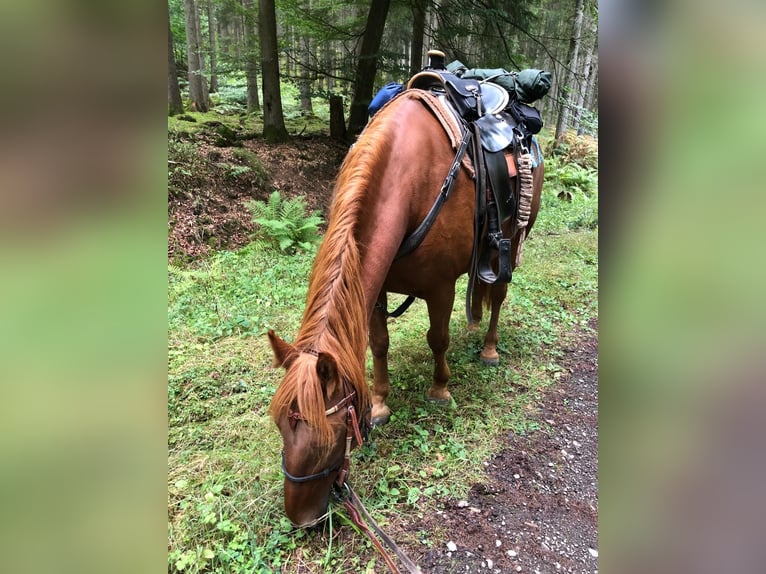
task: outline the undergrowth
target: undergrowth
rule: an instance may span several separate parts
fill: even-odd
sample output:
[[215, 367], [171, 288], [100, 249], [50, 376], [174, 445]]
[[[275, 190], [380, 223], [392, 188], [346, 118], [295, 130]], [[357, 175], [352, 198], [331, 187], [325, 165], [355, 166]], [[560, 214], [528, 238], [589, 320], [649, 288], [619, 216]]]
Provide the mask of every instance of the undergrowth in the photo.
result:
[[279, 191], [274, 190], [267, 201], [250, 201], [246, 205], [252, 214], [254, 223], [258, 226], [256, 236], [265, 241], [281, 252], [293, 253], [299, 250], [307, 251], [313, 248], [319, 241], [319, 227], [323, 221], [318, 211], [309, 212], [305, 200], [302, 196], [297, 196], [290, 199], [283, 199]]

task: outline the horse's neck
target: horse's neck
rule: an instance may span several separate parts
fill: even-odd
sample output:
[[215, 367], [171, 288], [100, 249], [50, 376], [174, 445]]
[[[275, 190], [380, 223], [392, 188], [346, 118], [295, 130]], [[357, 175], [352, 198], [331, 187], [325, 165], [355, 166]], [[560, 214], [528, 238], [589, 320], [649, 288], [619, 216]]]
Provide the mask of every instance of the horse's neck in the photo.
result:
[[393, 181], [390, 175], [384, 175], [378, 183], [366, 190], [365, 207], [356, 228], [355, 237], [360, 250], [361, 266], [361, 278], [365, 294], [368, 320], [395, 256], [405, 236], [410, 216], [409, 211], [410, 201], [405, 197], [409, 191], [408, 182]]

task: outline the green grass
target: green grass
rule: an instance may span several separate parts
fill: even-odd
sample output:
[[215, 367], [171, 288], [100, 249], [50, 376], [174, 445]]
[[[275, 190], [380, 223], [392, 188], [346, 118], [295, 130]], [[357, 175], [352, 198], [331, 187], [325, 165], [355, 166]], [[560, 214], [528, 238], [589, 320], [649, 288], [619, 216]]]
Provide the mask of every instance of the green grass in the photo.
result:
[[[282, 255], [256, 243], [236, 252], [222, 252], [192, 267], [169, 267], [168, 502], [168, 551], [170, 572], [326, 572], [378, 572], [386, 568], [369, 543], [339, 511], [322, 532], [292, 531], [282, 509], [281, 438], [265, 411], [283, 371], [271, 368], [272, 355], [265, 333], [269, 327], [291, 341], [300, 323], [313, 254]], [[499, 449], [507, 432], [525, 434], [540, 427], [534, 406], [544, 390], [561, 376], [560, 351], [571, 332], [597, 315], [597, 226], [583, 223], [597, 221], [597, 189], [567, 202], [557, 199], [559, 181], [551, 169], [538, 223], [524, 249], [524, 264], [516, 271], [499, 323], [501, 366], [495, 369], [482, 366], [477, 360], [484, 332], [470, 333], [465, 328], [464, 308], [465, 278], [461, 279], [452, 316], [450, 351], [452, 407], [438, 407], [422, 400], [432, 374], [431, 354], [424, 335], [429, 327], [425, 304], [419, 300], [405, 315], [389, 324], [392, 422], [372, 432], [369, 442], [354, 453], [351, 476], [355, 489], [381, 525], [414, 556], [441, 541], [439, 531], [411, 532], [403, 526], [439, 508], [446, 498], [463, 498], [472, 484], [483, 479], [480, 472], [465, 473], [466, 468], [482, 469], [482, 462]]]

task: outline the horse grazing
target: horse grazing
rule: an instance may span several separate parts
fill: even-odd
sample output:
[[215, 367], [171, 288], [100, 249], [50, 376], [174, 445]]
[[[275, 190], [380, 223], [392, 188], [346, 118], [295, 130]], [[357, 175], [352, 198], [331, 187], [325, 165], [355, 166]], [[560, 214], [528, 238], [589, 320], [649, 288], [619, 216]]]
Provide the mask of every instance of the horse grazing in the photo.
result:
[[[268, 332], [277, 365], [287, 370], [271, 402], [270, 413], [282, 434], [285, 512], [295, 526], [311, 526], [325, 517], [333, 482], [343, 485], [348, 468], [348, 453], [360, 442], [370, 408], [372, 425], [386, 423], [391, 413], [386, 403], [390, 388], [387, 364], [388, 338], [385, 295], [389, 292], [413, 295], [427, 302], [430, 324], [427, 339], [435, 361], [433, 381], [426, 398], [442, 402], [451, 400], [447, 385], [451, 373], [445, 359], [449, 343], [449, 322], [454, 300], [456, 279], [469, 270], [472, 252], [475, 187], [465, 168], [459, 171], [454, 189], [434, 224], [416, 251], [394, 261], [402, 241], [418, 226], [431, 207], [455, 155], [443, 127], [422, 102], [404, 93], [378, 112], [347, 155], [338, 176], [327, 230], [313, 265], [302, 323], [293, 345]], [[506, 284], [487, 285], [477, 280], [471, 307], [474, 322], [481, 319], [483, 302], [492, 309], [481, 357], [487, 362], [497, 362], [497, 317], [508, 288]], [[531, 227], [539, 207], [543, 175], [542, 159], [534, 174]], [[371, 394], [366, 383], [365, 360], [368, 339], [373, 358], [373, 386]], [[511, 222], [506, 223], [505, 236], [510, 237]], [[513, 253], [520, 237], [513, 237]]]

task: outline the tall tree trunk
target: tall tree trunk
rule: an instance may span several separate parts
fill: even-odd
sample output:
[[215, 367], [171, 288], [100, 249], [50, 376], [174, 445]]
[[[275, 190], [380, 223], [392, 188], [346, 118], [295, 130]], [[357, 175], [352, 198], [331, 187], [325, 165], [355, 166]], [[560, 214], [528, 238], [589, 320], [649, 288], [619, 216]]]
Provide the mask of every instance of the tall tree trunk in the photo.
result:
[[[572, 128], [577, 131], [578, 135], [580, 134], [580, 121], [583, 113], [587, 88], [587, 84], [589, 80], [595, 54], [597, 50], [597, 38], [596, 36], [590, 50], [588, 50], [583, 59], [582, 65], [581, 82], [578, 89], [576, 98], [574, 115], [572, 123]], [[595, 22], [591, 30], [595, 37]]]
[[308, 114], [313, 114], [313, 108], [311, 96], [311, 77], [312, 73], [310, 69], [311, 64], [310, 59], [310, 39], [307, 37], [301, 39], [301, 61], [300, 102], [301, 110]]
[[566, 81], [562, 83], [559, 93], [559, 98], [561, 105], [555, 133], [555, 141], [560, 141], [569, 126], [570, 109], [576, 92], [578, 62], [581, 40], [581, 34], [583, 18], [583, 0], [576, 0], [573, 28], [570, 43], [570, 54], [566, 76]]
[[289, 137], [285, 126], [281, 98], [281, 93], [279, 72], [275, 4], [274, 0], [259, 0], [259, 29], [261, 64], [262, 73], [264, 121], [263, 136], [269, 142], [286, 141]]
[[216, 54], [217, 50], [216, 45], [216, 37], [215, 14], [213, 0], [207, 0], [208, 26], [208, 31], [210, 50], [209, 63], [210, 61], [210, 92], [218, 92], [217, 67]]
[[169, 6], [168, 7], [168, 114], [171, 116], [183, 113], [183, 106], [178, 79], [172, 31], [170, 27]]
[[[200, 13], [201, 7], [198, 1], [195, 7], [195, 30], [197, 38], [196, 38], [198, 49], [200, 69], [205, 77], [206, 75], [207, 69], [205, 57], [205, 46], [203, 39], [200, 17]], [[206, 79], [205, 83], [209, 96], [209, 85]]]
[[368, 17], [355, 77], [354, 90], [350, 111], [348, 131], [350, 137], [354, 137], [360, 133], [368, 121], [368, 107], [371, 100], [375, 78], [378, 52], [380, 47], [386, 19], [390, 4], [390, 0], [372, 0]]
[[334, 139], [343, 142], [347, 142], [347, 133], [345, 123], [343, 105], [343, 100], [342, 96], [336, 95], [330, 95], [329, 99], [330, 107], [330, 136]]
[[423, 42], [425, 33], [426, 19], [426, 0], [413, 0], [412, 8], [413, 16], [413, 22], [412, 35], [410, 47], [410, 76], [414, 75], [422, 69], [423, 63]]
[[209, 101], [207, 85], [202, 67], [200, 54], [198, 17], [194, 0], [184, 0], [185, 20], [185, 24], [187, 40], [189, 88], [191, 103], [194, 110], [201, 112], [206, 112], [209, 108]]
[[[335, 73], [336, 69], [336, 63], [335, 50], [331, 48], [330, 42], [325, 42], [322, 50], [323, 54], [322, 58], [325, 69], [329, 70], [331, 73]], [[331, 76], [326, 76], [326, 89], [329, 93], [334, 88], [335, 84], [335, 79]]]
[[261, 110], [257, 76], [258, 67], [257, 62], [255, 19], [253, 0], [243, 0], [244, 14], [244, 31], [246, 51], [246, 61], [245, 61], [247, 88], [247, 113], [253, 113]]
[[[593, 60], [590, 71], [585, 91], [585, 97], [583, 107], [591, 112], [595, 108], [594, 101], [595, 88], [598, 74], [598, 55], [594, 54]], [[585, 127], [581, 124], [578, 130], [578, 135], [582, 135], [585, 131]]]

